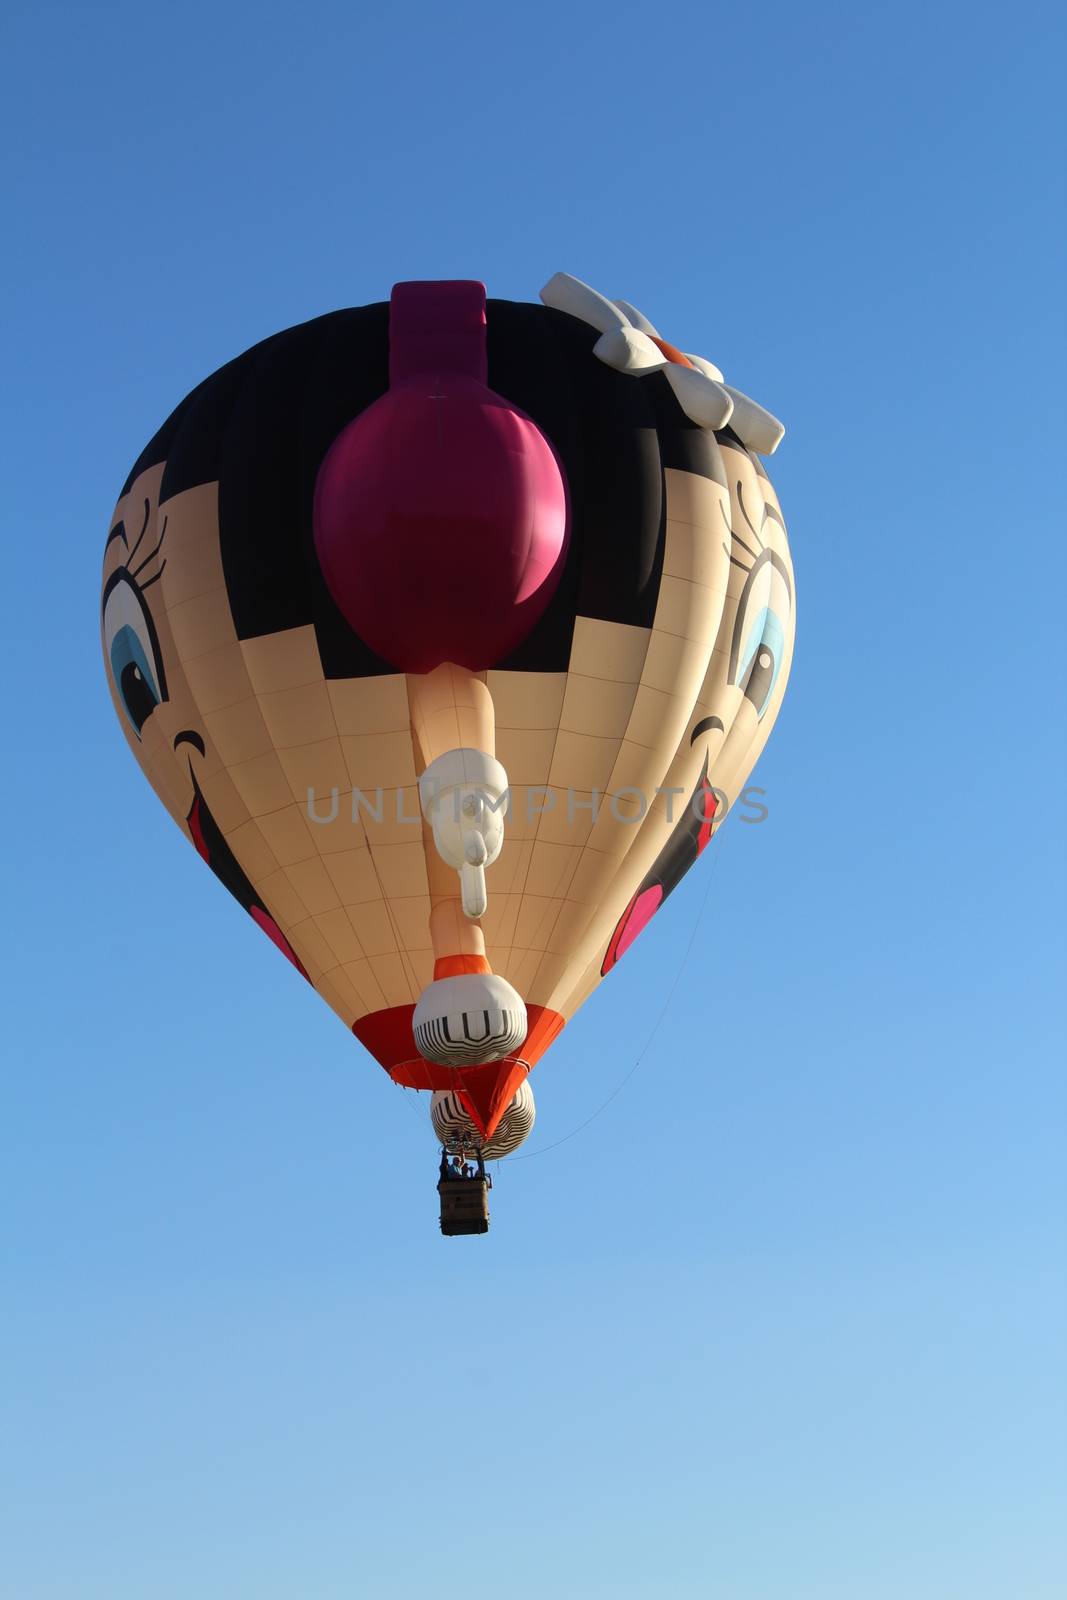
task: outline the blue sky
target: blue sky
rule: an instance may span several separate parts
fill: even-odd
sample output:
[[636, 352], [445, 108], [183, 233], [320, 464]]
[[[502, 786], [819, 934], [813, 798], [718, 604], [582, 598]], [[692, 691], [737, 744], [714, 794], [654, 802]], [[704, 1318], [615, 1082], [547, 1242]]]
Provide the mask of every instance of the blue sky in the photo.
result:
[[[1062, 25], [1052, 5], [577, 5], [366, 8], [325, 4], [68, 7], [12, 0], [4, 27], [5, 411], [7, 852], [6, 1065], [0, 1114], [0, 1591], [6, 1600], [415, 1600], [442, 1587], [625, 1600], [1048, 1600], [1063, 1592], [1064, 1395], [1062, 495], [1054, 464], [1062, 445]], [[773, 470], [790, 524], [800, 600], [796, 664], [784, 712], [757, 771], [771, 814], [758, 828], [734, 822], [537, 1071], [539, 1156], [501, 1171], [487, 1240], [439, 1239], [426, 1111], [396, 1090], [203, 870], [134, 768], [112, 715], [97, 649], [98, 568], [108, 514], [131, 459], [191, 384], [259, 337], [325, 310], [382, 298], [403, 277], [481, 276], [493, 294], [529, 300], [557, 268], [640, 305], [674, 341], [705, 354], [788, 423]], [[583, 1133], [549, 1151], [610, 1096], [644, 1049], [638, 1072]]]

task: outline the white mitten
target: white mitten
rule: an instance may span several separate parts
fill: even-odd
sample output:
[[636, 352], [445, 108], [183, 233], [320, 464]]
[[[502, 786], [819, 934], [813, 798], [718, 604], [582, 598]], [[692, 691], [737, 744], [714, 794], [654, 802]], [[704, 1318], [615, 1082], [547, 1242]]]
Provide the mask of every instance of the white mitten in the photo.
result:
[[432, 828], [438, 853], [460, 876], [461, 900], [465, 914], [472, 919], [480, 918], [488, 906], [484, 870], [498, 857], [503, 843], [508, 784], [506, 772], [496, 759], [477, 749], [461, 748], [446, 752], [431, 763], [419, 780], [421, 808]]
[[457, 1067], [494, 1062], [514, 1052], [525, 1040], [529, 1021], [524, 1002], [512, 985], [499, 975], [475, 973], [434, 980], [422, 993], [413, 1013], [413, 1035], [418, 1050], [426, 1059], [442, 1065]]

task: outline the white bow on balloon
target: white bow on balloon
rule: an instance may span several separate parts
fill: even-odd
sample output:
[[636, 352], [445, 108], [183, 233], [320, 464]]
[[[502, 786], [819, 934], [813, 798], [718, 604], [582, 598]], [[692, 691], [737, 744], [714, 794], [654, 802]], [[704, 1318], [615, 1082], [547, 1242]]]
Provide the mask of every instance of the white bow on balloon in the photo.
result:
[[711, 362], [687, 352], [681, 352], [687, 365], [680, 364], [654, 326], [635, 307], [623, 300], [612, 301], [577, 278], [562, 272], [555, 274], [539, 293], [543, 304], [576, 317], [601, 332], [592, 352], [605, 364], [626, 375], [639, 377], [662, 371], [684, 413], [700, 427], [716, 431], [729, 426], [745, 446], [764, 456], [773, 454], [785, 433], [784, 425], [766, 409], [724, 381], [722, 371]]

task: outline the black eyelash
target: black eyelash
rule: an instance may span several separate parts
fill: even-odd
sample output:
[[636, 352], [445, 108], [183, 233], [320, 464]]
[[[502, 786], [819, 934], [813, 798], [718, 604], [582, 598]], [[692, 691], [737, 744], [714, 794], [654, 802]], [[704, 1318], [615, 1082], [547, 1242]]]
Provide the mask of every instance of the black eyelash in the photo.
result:
[[722, 547], [730, 562], [747, 573], [751, 571], [751, 567], [733, 555], [732, 548], [734, 541], [751, 556], [754, 564], [757, 558], [755, 554], [738, 536], [732, 526], [725, 507], [720, 500], [719, 508], [730, 543], [723, 542]]
[[739, 479], [736, 484], [738, 503], [743, 516], [756, 541], [759, 545], [761, 553], [766, 548], [763, 543], [748, 514], [744, 504], [743, 491], [742, 483]]
[[[135, 582], [140, 573], [148, 566], [158, 553], [162, 545], [167, 529], [167, 518], [165, 515], [157, 544], [142, 560], [136, 568], [131, 568], [132, 554], [126, 566]], [[142, 589], [148, 585], [141, 585]], [[160, 573], [163, 570], [161, 566]], [[139, 537], [138, 546], [140, 541]]]
[[[754, 562], [758, 557], [757, 552], [753, 550], [741, 539], [739, 535], [735, 532], [732, 537], [736, 543], [751, 556]], [[761, 552], [764, 547], [761, 545]]]
[[134, 575], [131, 574], [131, 579], [136, 585], [141, 593], [143, 594], [147, 588], [158, 582], [162, 575], [167, 563], [166, 558], [164, 558], [158, 571], [150, 578], [143, 583], [139, 583]]
[[141, 529], [133, 548], [126, 557], [126, 562], [127, 568], [133, 560], [146, 532], [150, 516], [150, 501], [146, 498], [144, 502], [144, 516]]

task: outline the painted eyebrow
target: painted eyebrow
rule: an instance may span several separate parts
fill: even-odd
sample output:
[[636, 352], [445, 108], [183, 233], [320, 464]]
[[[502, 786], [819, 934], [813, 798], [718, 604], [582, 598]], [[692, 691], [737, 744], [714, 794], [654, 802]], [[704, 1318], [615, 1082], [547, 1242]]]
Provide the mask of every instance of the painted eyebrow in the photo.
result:
[[117, 538], [121, 538], [124, 546], [128, 549], [128, 542], [124, 522], [120, 519], [111, 531], [105, 545], [105, 555], [111, 544]]

